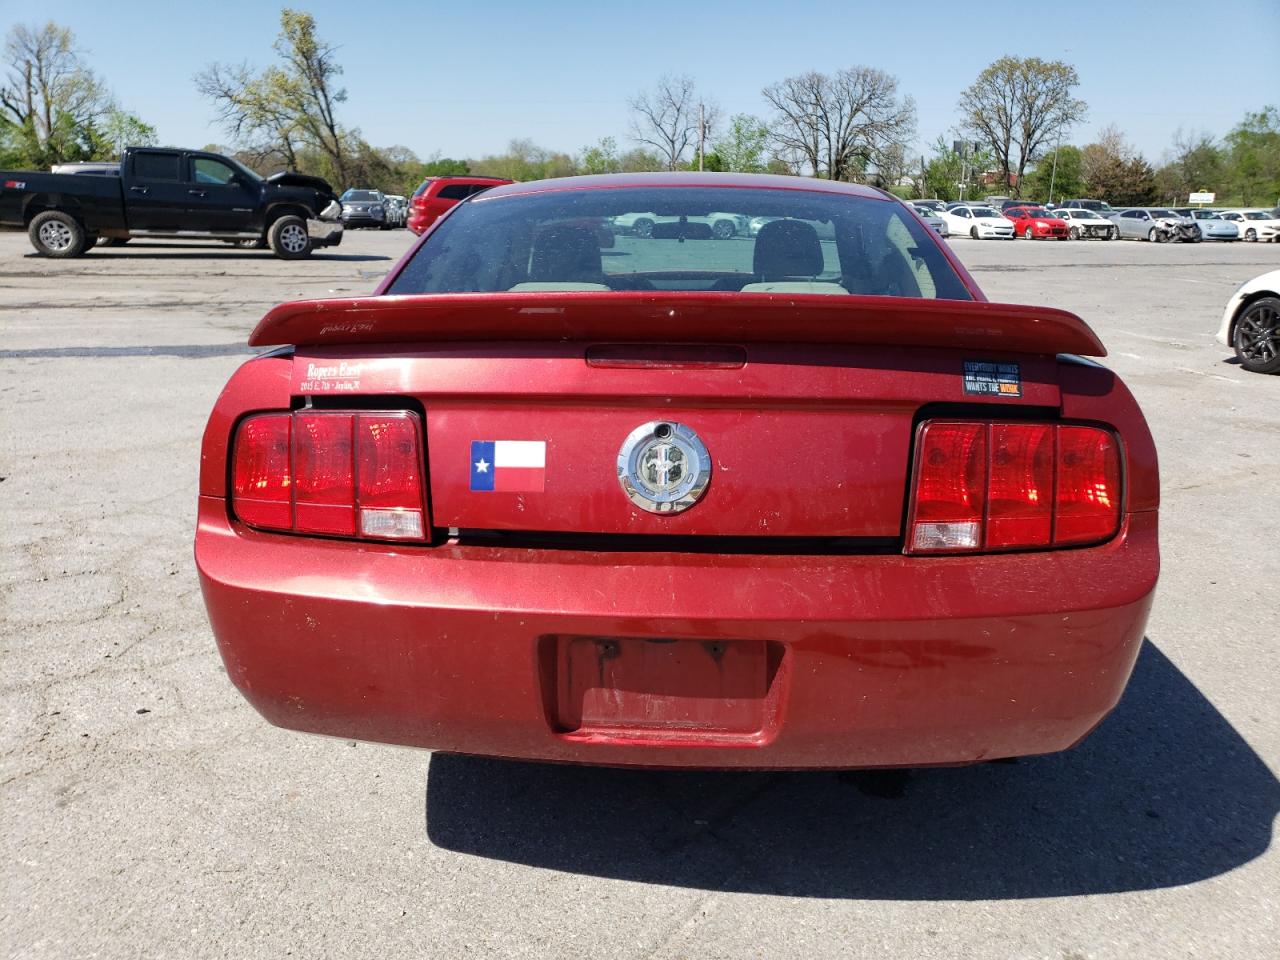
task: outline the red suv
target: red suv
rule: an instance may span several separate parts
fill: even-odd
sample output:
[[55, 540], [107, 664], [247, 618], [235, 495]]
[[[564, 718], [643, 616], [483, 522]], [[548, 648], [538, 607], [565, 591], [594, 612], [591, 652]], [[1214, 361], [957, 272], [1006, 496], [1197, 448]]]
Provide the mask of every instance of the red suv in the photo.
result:
[[445, 212], [455, 204], [472, 195], [498, 185], [512, 183], [510, 179], [478, 176], [440, 176], [427, 178], [415, 191], [412, 197], [407, 225], [416, 234], [421, 234]]

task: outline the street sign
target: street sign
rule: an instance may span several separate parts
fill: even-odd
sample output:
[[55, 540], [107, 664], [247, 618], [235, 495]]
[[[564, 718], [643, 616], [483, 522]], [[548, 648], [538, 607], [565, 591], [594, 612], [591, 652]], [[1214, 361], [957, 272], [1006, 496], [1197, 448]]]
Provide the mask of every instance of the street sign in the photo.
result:
[[1212, 192], [1197, 192], [1189, 194], [1189, 203], [1214, 203], [1216, 194]]

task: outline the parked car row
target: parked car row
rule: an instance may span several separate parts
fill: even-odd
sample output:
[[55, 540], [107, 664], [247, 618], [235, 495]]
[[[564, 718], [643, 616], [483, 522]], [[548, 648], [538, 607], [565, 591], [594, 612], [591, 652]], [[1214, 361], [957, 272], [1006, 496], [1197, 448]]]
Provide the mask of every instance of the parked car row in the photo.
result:
[[[931, 199], [909, 201], [915, 212], [944, 222], [947, 235], [966, 235], [976, 239], [1120, 239], [1134, 239], [1155, 242], [1200, 242], [1204, 240], [1262, 242], [1280, 241], [1280, 218], [1274, 210], [1145, 207], [1113, 208], [1107, 202], [1091, 199], [1070, 199], [1054, 207], [1006, 198], [990, 198], [982, 203], [947, 202]], [[1011, 232], [1002, 221], [1012, 224]]]

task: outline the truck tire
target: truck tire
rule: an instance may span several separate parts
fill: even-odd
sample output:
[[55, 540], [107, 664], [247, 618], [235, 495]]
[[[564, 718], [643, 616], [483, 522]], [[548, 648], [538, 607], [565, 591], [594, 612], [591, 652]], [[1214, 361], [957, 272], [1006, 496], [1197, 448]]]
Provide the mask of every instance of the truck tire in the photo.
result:
[[36, 215], [29, 224], [28, 232], [31, 243], [39, 254], [54, 258], [69, 258], [83, 255], [89, 242], [85, 230], [73, 216], [63, 211], [45, 211]]
[[305, 221], [301, 217], [294, 215], [282, 216], [272, 224], [268, 232], [268, 241], [273, 252], [278, 258], [290, 260], [306, 258], [312, 253], [312, 246]]

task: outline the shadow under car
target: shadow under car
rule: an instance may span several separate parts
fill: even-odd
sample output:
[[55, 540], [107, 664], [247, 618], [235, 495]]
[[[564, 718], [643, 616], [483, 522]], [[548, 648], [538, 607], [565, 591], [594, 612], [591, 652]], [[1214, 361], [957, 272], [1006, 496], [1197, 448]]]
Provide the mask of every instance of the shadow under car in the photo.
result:
[[663, 772], [515, 762], [437, 753], [430, 760], [426, 806], [426, 834], [437, 846], [460, 853], [588, 875], [703, 889], [812, 897], [903, 900], [1031, 898], [1162, 888], [1195, 882], [1229, 871], [1262, 854], [1270, 844], [1273, 819], [1280, 808], [1280, 783], [1234, 728], [1149, 639], [1120, 705], [1081, 746], [1063, 753], [1011, 762], [945, 769], [832, 773]]

